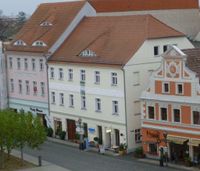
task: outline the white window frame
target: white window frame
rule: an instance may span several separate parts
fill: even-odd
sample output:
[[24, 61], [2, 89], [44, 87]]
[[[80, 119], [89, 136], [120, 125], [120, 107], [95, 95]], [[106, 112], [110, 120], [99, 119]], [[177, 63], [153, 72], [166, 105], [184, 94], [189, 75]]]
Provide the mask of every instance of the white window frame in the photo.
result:
[[86, 71], [82, 69], [81, 71], [80, 69], [80, 80], [81, 82], [85, 82], [86, 80]]
[[14, 90], [14, 79], [10, 79], [10, 90], [13, 94]]
[[[181, 110], [181, 108], [172, 108], [172, 113], [171, 111], [172, 115], [173, 123], [182, 123]], [[180, 112], [180, 122], [176, 122], [175, 119], [175, 115], [174, 110], [179, 110]]]
[[24, 70], [28, 70], [28, 59], [26, 58], [24, 58]]
[[[33, 95], [36, 96], [37, 96], [38, 92], [37, 83], [36, 81], [33, 81]], [[36, 92], [35, 90], [36, 88]]]
[[29, 95], [30, 93], [30, 83], [27, 79], [25, 82], [26, 86], [26, 95]]
[[19, 58], [17, 58], [17, 69], [20, 70], [21, 68], [21, 59]]
[[64, 78], [64, 73], [63, 68], [59, 68], [59, 80], [63, 80]]
[[119, 102], [117, 100], [113, 100], [112, 103], [112, 114], [115, 115], [119, 115]]
[[100, 84], [100, 71], [95, 71], [94, 75], [95, 73], [95, 84]]
[[[156, 120], [155, 106], [156, 105], [147, 105], [147, 111], [146, 109], [147, 113], [147, 118], [150, 120]], [[150, 118], [149, 117], [149, 107], [153, 107], [154, 109], [154, 119]]]
[[83, 96], [81, 96], [81, 108], [82, 110], [86, 110], [86, 98], [83, 94]]
[[69, 107], [74, 108], [74, 95], [73, 94], [69, 94]]
[[40, 71], [44, 71], [44, 60], [42, 59], [40, 59], [39, 63], [40, 61]]
[[133, 73], [133, 77], [135, 78], [133, 78], [135, 82], [134, 81], [133, 86], [139, 86], [140, 84], [140, 72], [138, 71], [134, 72]]
[[117, 72], [112, 72], [111, 75], [111, 85], [113, 86], [117, 86], [118, 82], [118, 76]]
[[[162, 82], [162, 93], [165, 94], [170, 94], [170, 82]], [[165, 86], [163, 85], [168, 84], [168, 92], [165, 92]]]
[[101, 107], [101, 99], [99, 98], [95, 98], [95, 112], [101, 112], [102, 108]]
[[53, 67], [50, 67], [50, 79], [54, 79], [55, 76], [55, 72], [53, 71], [55, 71]]
[[45, 95], [45, 83], [44, 82], [40, 82], [41, 94], [42, 97], [46, 96]]
[[[183, 95], [184, 93], [184, 84], [182, 83], [176, 83], [176, 95]], [[179, 93], [178, 90], [179, 92], [178, 87], [180, 85], [182, 85], [182, 93]]]
[[9, 57], [9, 69], [12, 69], [13, 67], [13, 58], [11, 57]]
[[51, 92], [51, 104], [55, 104], [56, 102], [55, 92]]
[[32, 63], [32, 71], [35, 71], [36, 69], [36, 61], [33, 57], [31, 61]]
[[[169, 118], [169, 114], [168, 107], [162, 106], [160, 106], [159, 109], [159, 118], [160, 116], [159, 120], [163, 122], [168, 122]], [[162, 108], [166, 108], [167, 110], [167, 120], [162, 120], [161, 114], [162, 116], [161, 109]]]
[[23, 89], [22, 84], [22, 80], [18, 80], [19, 92], [19, 94], [22, 94]]
[[64, 93], [59, 93], [60, 105], [60, 106], [64, 106]]
[[74, 69], [70, 68], [68, 70], [68, 81], [73, 81], [73, 70]]

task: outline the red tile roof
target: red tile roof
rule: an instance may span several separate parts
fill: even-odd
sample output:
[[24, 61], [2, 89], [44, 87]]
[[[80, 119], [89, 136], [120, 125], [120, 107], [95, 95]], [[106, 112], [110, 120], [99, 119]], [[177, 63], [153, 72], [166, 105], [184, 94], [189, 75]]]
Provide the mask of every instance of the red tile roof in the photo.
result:
[[[83, 6], [86, 3], [83, 1], [79, 1], [75, 2], [69, 2], [49, 3], [45, 3], [40, 5], [31, 17], [26, 23], [24, 26], [15, 37], [13, 41], [10, 46], [6, 47], [8, 51], [18, 51], [39, 52], [44, 52], [48, 50], [55, 42], [61, 35], [77, 14]], [[47, 47], [34, 47], [33, 48], [32, 43], [38, 40], [40, 40], [47, 44]], [[26, 46], [14, 46], [13, 43], [18, 40], [22, 40], [28, 45]], [[47, 21], [53, 24], [52, 26], [41, 26], [39, 25], [45, 21]]]
[[136, 11], [151, 10], [155, 10], [174, 9], [191, 9], [195, 8], [195, 9], [199, 8], [198, 4], [198, 0], [88, 0], [89, 3], [95, 8], [97, 12], [111, 12], [130, 11]]
[[[117, 16], [107, 17], [109, 16], [101, 17], [86, 17], [77, 27], [73, 32], [65, 41], [61, 46], [53, 55], [50, 59], [50, 61], [63, 62], [88, 63], [105, 64], [109, 64], [122, 65], [127, 63], [128, 61], [147, 39], [165, 38], [172, 37], [180, 36], [184, 36], [183, 34], [175, 30], [156, 19], [150, 15], [134, 15], [132, 16]], [[97, 56], [93, 57], [80, 57], [79, 54], [86, 49], [88, 49], [96, 53]]]
[[188, 56], [187, 59], [187, 65], [190, 69], [196, 73], [197, 73], [197, 75], [200, 79], [200, 48], [196, 48], [192, 49], [187, 49], [181, 50]]

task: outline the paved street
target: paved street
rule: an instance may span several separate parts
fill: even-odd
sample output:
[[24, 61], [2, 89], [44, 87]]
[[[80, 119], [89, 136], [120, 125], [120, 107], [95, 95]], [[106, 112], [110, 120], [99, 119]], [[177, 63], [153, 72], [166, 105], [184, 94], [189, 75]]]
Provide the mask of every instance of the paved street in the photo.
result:
[[87, 152], [79, 151], [79, 149], [55, 143], [50, 142], [46, 142], [41, 148], [40, 151], [27, 149], [24, 151], [28, 154], [35, 156], [42, 155], [42, 159], [73, 171], [147, 171], [145, 170], [152, 171], [167, 171], [171, 170], [174, 171], [178, 171], [178, 170], [166, 168], [162, 168], [162, 169], [158, 166], [148, 164], [136, 161], [133, 160], [132, 157], [113, 157], [102, 155], [92, 152]]

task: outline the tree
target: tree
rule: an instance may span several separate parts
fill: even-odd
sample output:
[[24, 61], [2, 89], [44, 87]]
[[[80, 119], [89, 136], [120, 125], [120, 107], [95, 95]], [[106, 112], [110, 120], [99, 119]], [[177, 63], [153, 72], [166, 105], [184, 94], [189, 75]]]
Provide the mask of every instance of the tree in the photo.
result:
[[4, 122], [5, 118], [5, 117], [2, 111], [0, 111], [0, 131], [1, 129], [0, 134], [0, 168], [4, 168], [4, 148], [5, 138], [6, 132], [5, 134], [6, 130], [6, 125], [5, 127], [6, 123]]

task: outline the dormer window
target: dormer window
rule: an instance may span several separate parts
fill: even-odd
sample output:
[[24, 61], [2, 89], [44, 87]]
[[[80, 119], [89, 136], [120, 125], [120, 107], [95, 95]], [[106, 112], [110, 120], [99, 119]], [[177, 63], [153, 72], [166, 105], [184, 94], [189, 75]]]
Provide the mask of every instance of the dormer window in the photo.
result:
[[93, 57], [97, 56], [96, 53], [88, 49], [87, 49], [83, 51], [82, 51], [79, 56], [86, 57]]
[[26, 43], [22, 40], [18, 40], [14, 42], [14, 45], [17, 46], [26, 46]]
[[45, 21], [41, 23], [40, 26], [52, 26], [53, 24], [51, 22]]
[[36, 41], [31, 45], [34, 46], [38, 46], [42, 47], [47, 46], [43, 41]]

